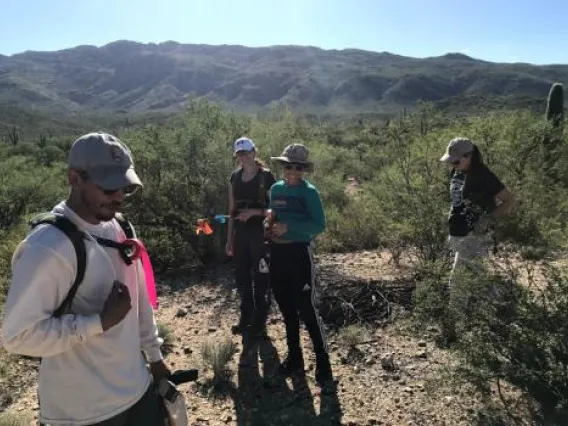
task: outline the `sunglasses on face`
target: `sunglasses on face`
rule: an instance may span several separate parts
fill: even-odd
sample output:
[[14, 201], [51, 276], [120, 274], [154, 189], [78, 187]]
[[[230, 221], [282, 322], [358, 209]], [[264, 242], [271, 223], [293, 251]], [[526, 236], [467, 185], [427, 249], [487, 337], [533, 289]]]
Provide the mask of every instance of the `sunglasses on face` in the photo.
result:
[[300, 164], [286, 164], [283, 166], [285, 170], [290, 170], [303, 171], [305, 168], [305, 166]]
[[451, 164], [455, 166], [459, 165], [461, 161], [461, 157], [460, 159], [453, 161], [451, 161]]
[[110, 196], [114, 195], [118, 192], [121, 191], [123, 192], [125, 196], [129, 196], [133, 194], [137, 191], [138, 187], [135, 185], [131, 185], [124, 187], [112, 190], [105, 189], [97, 185], [98, 189], [100, 189], [105, 195]]
[[[116, 189], [106, 189], [98, 185], [93, 182], [96, 187], [107, 196], [112, 196], [121, 191], [127, 196], [134, 194], [137, 190], [139, 188], [135, 185], [128, 185], [128, 186]], [[79, 175], [83, 181], [89, 181], [90, 178], [87, 172], [81, 171]]]

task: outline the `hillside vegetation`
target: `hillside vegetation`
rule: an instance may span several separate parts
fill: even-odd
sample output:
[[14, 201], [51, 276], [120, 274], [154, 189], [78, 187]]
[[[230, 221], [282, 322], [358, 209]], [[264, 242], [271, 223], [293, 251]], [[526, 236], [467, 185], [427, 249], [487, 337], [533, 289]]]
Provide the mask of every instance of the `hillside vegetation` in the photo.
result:
[[545, 97], [551, 82], [567, 83], [568, 67], [563, 65], [537, 66], [522, 63], [512, 64], [494, 63], [475, 59], [462, 54], [452, 54], [420, 59], [383, 52], [375, 52], [352, 49], [331, 50], [302, 46], [276, 46], [257, 48], [227, 45], [217, 46], [173, 43], [145, 44], [126, 41], [117, 41], [101, 47], [83, 46], [52, 52], [29, 51], [9, 56], [0, 56], [0, 106], [18, 107], [68, 115], [80, 112], [109, 110], [135, 112], [152, 110], [181, 111], [188, 97], [202, 97], [231, 108], [262, 113], [265, 108], [284, 105], [299, 113], [309, 113], [330, 116], [343, 116], [356, 113], [391, 113], [419, 101], [435, 102], [453, 111], [505, 108], [531, 107], [536, 100]]

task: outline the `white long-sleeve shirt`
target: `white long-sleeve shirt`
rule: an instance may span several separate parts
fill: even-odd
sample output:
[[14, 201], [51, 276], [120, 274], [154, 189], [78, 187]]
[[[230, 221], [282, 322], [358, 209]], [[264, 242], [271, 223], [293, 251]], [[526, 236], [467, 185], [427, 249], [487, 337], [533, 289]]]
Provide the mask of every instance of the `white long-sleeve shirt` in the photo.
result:
[[[151, 378], [141, 351], [145, 352], [149, 363], [163, 359], [160, 349], [162, 341], [159, 337], [152, 309], [148, 299], [141, 261], [136, 261], [130, 266], [126, 265], [116, 249], [104, 247], [92, 240], [86, 239], [87, 261], [84, 279], [79, 286], [71, 307], [72, 314], [65, 314], [58, 318], [53, 317], [53, 313], [61, 304], [67, 295], [74, 280], [77, 266], [75, 250], [67, 236], [53, 225], [39, 225], [21, 242], [12, 259], [12, 279], [4, 309], [3, 340], [6, 351], [36, 357], [43, 357], [39, 372], [40, 421], [52, 425], [76, 426], [97, 423], [113, 417], [136, 403], [148, 388]], [[103, 333], [99, 316], [115, 279], [125, 283], [130, 293], [132, 308], [120, 323]], [[93, 225], [83, 221], [63, 201], [52, 211], [63, 214], [88, 234], [118, 241], [125, 239], [121, 226], [114, 220]]]

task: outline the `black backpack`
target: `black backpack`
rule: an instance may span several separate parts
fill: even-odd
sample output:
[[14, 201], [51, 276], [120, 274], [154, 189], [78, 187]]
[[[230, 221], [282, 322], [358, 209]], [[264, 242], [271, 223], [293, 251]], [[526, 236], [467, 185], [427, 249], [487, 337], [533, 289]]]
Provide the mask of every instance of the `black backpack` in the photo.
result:
[[[259, 188], [258, 201], [263, 206], [266, 202], [266, 190], [265, 185], [266, 175], [270, 170], [260, 166]], [[233, 196], [235, 189], [235, 184], [239, 178], [241, 178], [243, 172], [243, 168], [239, 168], [236, 172], [234, 179], [231, 183], [233, 192]]]
[[[38, 214], [30, 223], [32, 229], [42, 224], [49, 224], [56, 227], [66, 234], [74, 246], [77, 258], [77, 271], [75, 279], [69, 292], [63, 302], [53, 313], [53, 317], [60, 317], [70, 306], [79, 286], [84, 278], [86, 267], [86, 249], [84, 240], [85, 236], [84, 232], [78, 229], [74, 223], [63, 215], [51, 212]], [[130, 251], [130, 247], [114, 241], [96, 237], [94, 237], [100, 244], [118, 249], [124, 261], [128, 264], [133, 263], [129, 257]], [[123, 230], [127, 238], [136, 238], [136, 234], [132, 225], [121, 213], [116, 213], [115, 218]]]

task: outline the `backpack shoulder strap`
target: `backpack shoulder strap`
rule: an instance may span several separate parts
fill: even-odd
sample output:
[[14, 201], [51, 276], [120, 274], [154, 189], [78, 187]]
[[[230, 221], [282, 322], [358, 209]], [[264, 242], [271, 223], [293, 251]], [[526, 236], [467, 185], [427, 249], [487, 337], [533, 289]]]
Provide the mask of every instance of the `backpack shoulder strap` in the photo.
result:
[[[236, 207], [236, 184], [238, 180], [242, 174], [243, 170], [242, 167], [241, 167], [233, 171], [231, 179], [231, 191], [233, 199], [234, 204]], [[234, 212], [235, 211], [231, 211], [230, 213], [229, 211], [230, 216], [233, 216]]]
[[236, 184], [241, 177], [243, 172], [243, 168], [242, 167], [232, 172], [234, 173], [233, 178], [231, 183], [232, 185], [233, 198], [235, 198], [235, 190]]
[[259, 203], [263, 206], [267, 205], [266, 204], [266, 188], [265, 190], [266, 182], [266, 174], [267, 170], [264, 168], [260, 168], [259, 185]]
[[74, 223], [62, 215], [49, 212], [50, 213], [43, 213], [37, 216], [30, 222], [32, 229], [41, 224], [49, 224], [56, 227], [66, 234], [73, 244], [77, 258], [77, 270], [75, 279], [66, 297], [61, 305], [53, 313], [54, 317], [59, 317], [70, 307], [77, 290], [84, 277], [86, 266], [86, 249], [84, 239], [84, 234], [78, 229]]
[[136, 234], [133, 226], [131, 222], [126, 219], [125, 216], [121, 213], [115, 213], [115, 218], [123, 230], [126, 236], [126, 238], [136, 238]]

